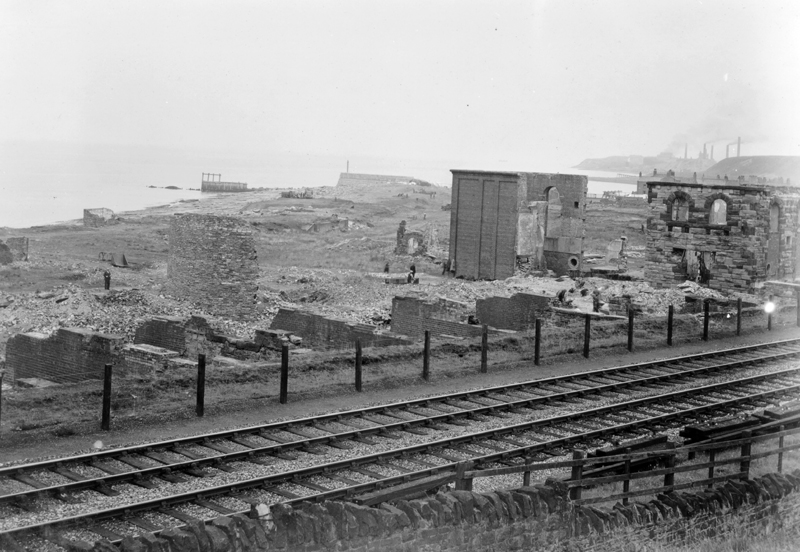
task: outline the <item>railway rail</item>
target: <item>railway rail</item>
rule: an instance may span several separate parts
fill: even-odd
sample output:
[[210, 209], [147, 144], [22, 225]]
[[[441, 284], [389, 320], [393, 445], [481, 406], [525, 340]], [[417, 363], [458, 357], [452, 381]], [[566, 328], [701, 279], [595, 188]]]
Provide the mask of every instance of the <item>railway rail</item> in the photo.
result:
[[220, 515], [245, 512], [256, 504], [342, 498], [454, 469], [455, 463], [469, 459], [480, 465], [508, 465], [543, 454], [558, 454], [577, 443], [601, 444], [609, 438], [675, 427], [709, 416], [763, 406], [787, 396], [795, 398], [800, 390], [800, 366], [774, 367], [800, 355], [800, 339], [673, 358], [360, 409], [53, 460], [0, 468], [0, 538], [42, 540], [57, 547], [65, 539], [107, 539], [117, 544], [127, 533], [154, 532], [195, 519], [212, 519]]

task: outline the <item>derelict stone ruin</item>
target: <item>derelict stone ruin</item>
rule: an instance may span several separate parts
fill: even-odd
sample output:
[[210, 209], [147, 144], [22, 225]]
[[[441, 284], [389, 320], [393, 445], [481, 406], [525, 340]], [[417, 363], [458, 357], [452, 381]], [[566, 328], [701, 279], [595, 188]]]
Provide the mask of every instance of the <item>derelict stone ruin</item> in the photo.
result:
[[113, 211], [106, 208], [96, 208], [94, 209], [84, 209], [83, 218], [84, 226], [88, 227], [97, 228], [116, 222]]
[[647, 182], [650, 208], [647, 232], [645, 278], [655, 286], [663, 287], [687, 280], [697, 281], [715, 290], [752, 292], [771, 279], [795, 278], [800, 257], [797, 239], [800, 190], [784, 185], [782, 181], [742, 180], [716, 180], [712, 182]]
[[257, 290], [258, 266], [252, 227], [249, 223], [233, 217], [193, 214], [178, 214], [171, 220], [169, 236], [168, 277], [167, 289], [170, 294], [179, 295], [204, 306], [209, 312], [231, 318], [251, 318], [255, 312], [255, 298]]
[[536, 270], [551, 270], [560, 275], [579, 270], [582, 260], [586, 197], [588, 182], [587, 176], [536, 173], [451, 170], [453, 176], [450, 231], [450, 253], [451, 269], [457, 277], [480, 279], [503, 279], [514, 275], [518, 261]]

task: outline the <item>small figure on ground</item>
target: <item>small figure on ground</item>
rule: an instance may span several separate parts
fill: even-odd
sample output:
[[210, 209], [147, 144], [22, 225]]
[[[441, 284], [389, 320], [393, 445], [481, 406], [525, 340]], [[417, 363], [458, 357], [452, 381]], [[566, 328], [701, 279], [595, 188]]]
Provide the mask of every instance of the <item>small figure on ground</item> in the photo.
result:
[[600, 290], [596, 288], [592, 293], [593, 312], [600, 312], [601, 303]]
[[109, 290], [110, 288], [111, 278], [111, 274], [109, 270], [105, 270], [103, 274], [104, 278], [104, 284], [105, 290]]
[[416, 269], [415, 264], [411, 264], [410, 269], [409, 269], [412, 276], [413, 277], [415, 277], [416, 273]]
[[388, 261], [385, 264], [384, 269], [384, 273], [387, 274], [390, 272], [390, 265]]

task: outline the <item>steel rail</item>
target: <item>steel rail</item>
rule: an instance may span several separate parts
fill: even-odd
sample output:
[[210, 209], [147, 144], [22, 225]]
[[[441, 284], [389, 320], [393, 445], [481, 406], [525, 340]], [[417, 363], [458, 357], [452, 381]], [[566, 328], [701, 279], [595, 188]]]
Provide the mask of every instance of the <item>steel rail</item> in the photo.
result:
[[[81, 524], [119, 518], [136, 512], [156, 510], [167, 506], [190, 502], [199, 498], [226, 495], [248, 489], [264, 488], [314, 475], [322, 475], [336, 471], [392, 459], [415, 453], [424, 453], [436, 448], [448, 447], [530, 430], [538, 426], [545, 427], [560, 423], [579, 420], [647, 404], [668, 401], [739, 386], [744, 386], [800, 369], [800, 368], [765, 374], [635, 400], [564, 415], [532, 421], [432, 442], [319, 465], [162, 498], [121, 506], [117, 508], [1, 531], [0, 535], [16, 536], [51, 529], [65, 529]], [[491, 454], [470, 458], [478, 465], [539, 452], [641, 427], [689, 417], [705, 412], [719, 410], [772, 397], [800, 391], [800, 384], [764, 391], [737, 398], [724, 400], [618, 424]], [[357, 485], [284, 501], [289, 504], [344, 497], [452, 469], [451, 463]]]

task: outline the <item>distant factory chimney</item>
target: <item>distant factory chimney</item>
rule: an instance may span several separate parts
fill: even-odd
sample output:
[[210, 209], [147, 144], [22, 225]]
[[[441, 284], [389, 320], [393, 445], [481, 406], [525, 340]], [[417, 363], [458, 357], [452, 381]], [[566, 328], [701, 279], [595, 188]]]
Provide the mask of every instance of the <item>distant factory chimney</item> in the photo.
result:
[[735, 156], [739, 157], [740, 155], [741, 138], [739, 136], [737, 139], [737, 155]]
[[704, 142], [702, 157], [702, 159], [707, 159], [707, 148], [705, 143]]

